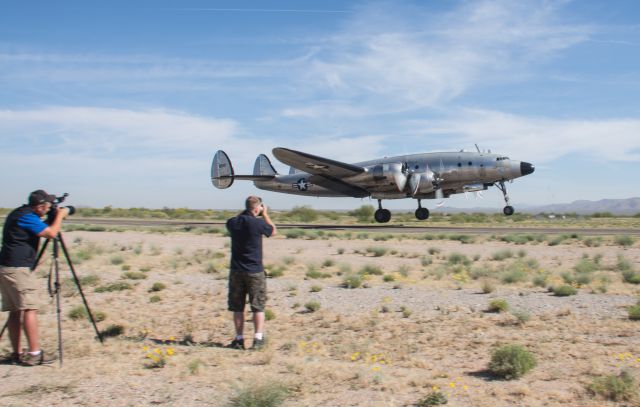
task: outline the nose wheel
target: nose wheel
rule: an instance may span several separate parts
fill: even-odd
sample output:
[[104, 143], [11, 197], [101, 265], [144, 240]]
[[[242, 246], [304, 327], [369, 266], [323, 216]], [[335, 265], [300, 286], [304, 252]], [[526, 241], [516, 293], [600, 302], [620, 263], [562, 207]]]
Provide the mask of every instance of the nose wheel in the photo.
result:
[[504, 215], [509, 216], [513, 215], [515, 211], [513, 207], [509, 204], [509, 199], [504, 181], [499, 181], [499, 185], [495, 185], [503, 194], [506, 205], [503, 209], [503, 211]]
[[421, 207], [421, 200], [418, 200], [418, 207], [415, 212], [415, 217], [419, 220], [424, 220], [428, 219], [429, 215], [429, 210], [426, 208]]
[[378, 204], [379, 206], [378, 210], [375, 211], [374, 215], [374, 219], [379, 223], [386, 223], [390, 221], [391, 217], [391, 213], [388, 209], [383, 209], [381, 205], [381, 200], [378, 200]]

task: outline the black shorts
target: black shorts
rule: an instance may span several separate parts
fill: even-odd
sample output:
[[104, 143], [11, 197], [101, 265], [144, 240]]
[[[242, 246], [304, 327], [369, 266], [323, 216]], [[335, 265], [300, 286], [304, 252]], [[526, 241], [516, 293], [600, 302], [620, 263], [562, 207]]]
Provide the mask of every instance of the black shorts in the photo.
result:
[[235, 312], [243, 312], [246, 304], [246, 296], [249, 295], [249, 301], [252, 312], [263, 312], [265, 308], [267, 298], [266, 281], [266, 275], [264, 272], [254, 273], [249, 273], [241, 271], [230, 271], [229, 277], [228, 296], [228, 310]]

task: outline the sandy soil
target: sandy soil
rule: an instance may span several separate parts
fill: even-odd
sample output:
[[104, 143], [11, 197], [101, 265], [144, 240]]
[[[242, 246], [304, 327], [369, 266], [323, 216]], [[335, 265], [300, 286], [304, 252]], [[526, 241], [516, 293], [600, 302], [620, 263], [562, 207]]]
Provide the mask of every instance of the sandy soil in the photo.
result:
[[[436, 389], [447, 395], [450, 406], [581, 406], [640, 405], [634, 401], [617, 404], [589, 394], [586, 388], [597, 375], [616, 374], [625, 368], [640, 380], [640, 322], [628, 320], [627, 307], [636, 303], [640, 287], [623, 282], [615, 267], [619, 254], [638, 267], [640, 245], [625, 249], [609, 244], [589, 248], [579, 242], [550, 246], [544, 244], [516, 245], [483, 239], [471, 245], [452, 241], [391, 240], [385, 241], [339, 239], [315, 240], [276, 238], [265, 240], [265, 263], [284, 275], [269, 279], [269, 308], [276, 318], [267, 322], [268, 347], [262, 351], [239, 351], [222, 348], [233, 336], [233, 326], [225, 305], [229, 239], [219, 235], [168, 233], [74, 231], [64, 235], [79, 277], [97, 276], [99, 281], [87, 281], [82, 285], [93, 312], [107, 314], [98, 324], [101, 330], [120, 324], [125, 333], [99, 344], [87, 319], [73, 320], [68, 313], [83, 303], [71, 283], [63, 282], [62, 303], [63, 366], [28, 367], [1, 365], [0, 405], [23, 406], [93, 405], [98, 406], [223, 406], [249, 386], [286, 386], [290, 391], [284, 406], [411, 406]], [[506, 343], [521, 343], [537, 357], [537, 367], [519, 380], [497, 380], [486, 372], [492, 349]], [[535, 275], [549, 274], [549, 285], [558, 281], [584, 257], [602, 256], [592, 283], [582, 286], [576, 296], [557, 297], [531, 282]], [[538, 262], [527, 281], [513, 284], [500, 282], [500, 270], [517, 260], [519, 256]], [[55, 353], [57, 345], [56, 310], [51, 301], [40, 317], [44, 348]], [[372, 274], [364, 280], [365, 287], [350, 289], [343, 287], [344, 277], [366, 266], [378, 266], [387, 277]], [[451, 253], [465, 254], [472, 263], [464, 275], [448, 264]], [[516, 313], [486, 313], [490, 300], [504, 298]], [[128, 282], [130, 290], [98, 292], [94, 290], [118, 282]], [[499, 261], [491, 259], [494, 252], [510, 248], [515, 257]], [[470, 277], [474, 267], [492, 271], [489, 275], [475, 280]], [[50, 257], [37, 270], [45, 287]], [[153, 354], [167, 363], [161, 368], [149, 368]], [[388, 252], [377, 258], [366, 249], [385, 248]], [[306, 278], [309, 269], [326, 274], [325, 278]], [[496, 290], [483, 295], [482, 286], [489, 280]], [[304, 305], [316, 301], [321, 308], [310, 313]], [[61, 264], [61, 276], [65, 281], [71, 276], [65, 264]], [[6, 334], [0, 343], [4, 352], [10, 350]], [[153, 283], [163, 283], [167, 288], [152, 292]], [[528, 315], [527, 323], [519, 323], [516, 315]], [[249, 322], [247, 336], [253, 332]]]

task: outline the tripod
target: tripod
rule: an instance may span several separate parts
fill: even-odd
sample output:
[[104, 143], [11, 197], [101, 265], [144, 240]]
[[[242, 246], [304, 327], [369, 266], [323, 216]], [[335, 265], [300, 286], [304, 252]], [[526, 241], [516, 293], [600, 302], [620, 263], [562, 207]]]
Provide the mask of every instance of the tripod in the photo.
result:
[[[61, 233], [58, 233], [56, 237], [52, 239], [47, 239], [39, 253], [31, 271], [35, 271], [50, 241], [53, 240], [52, 263], [49, 271], [48, 282], [48, 286], [50, 297], [55, 295], [56, 301], [57, 331], [58, 341], [58, 349], [60, 366], [62, 366], [63, 360], [63, 347], [62, 336], [61, 313], [60, 287], [59, 270], [59, 248], [61, 247], [66, 260], [69, 267], [76, 286], [81, 296], [83, 303], [97, 336], [101, 343], [104, 343], [102, 335], [97, 326], [91, 310], [85, 296], [69, 255]], [[8, 320], [4, 327], [0, 333], [0, 338], [8, 325]]]

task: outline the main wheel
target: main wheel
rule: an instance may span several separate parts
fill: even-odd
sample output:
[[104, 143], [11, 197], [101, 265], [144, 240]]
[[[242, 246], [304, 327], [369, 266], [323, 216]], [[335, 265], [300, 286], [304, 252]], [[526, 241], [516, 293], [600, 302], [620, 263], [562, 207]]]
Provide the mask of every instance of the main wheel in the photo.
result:
[[378, 209], [374, 214], [374, 216], [375, 220], [379, 223], [386, 223], [390, 221], [391, 215], [390, 211], [386, 209]]
[[429, 215], [429, 210], [426, 208], [421, 208], [423, 207], [416, 209], [415, 213], [415, 217], [419, 220], [424, 220], [428, 219]]
[[509, 216], [513, 215], [514, 211], [515, 212], [513, 207], [508, 205], [509, 206], [505, 206], [503, 210], [504, 215]]

